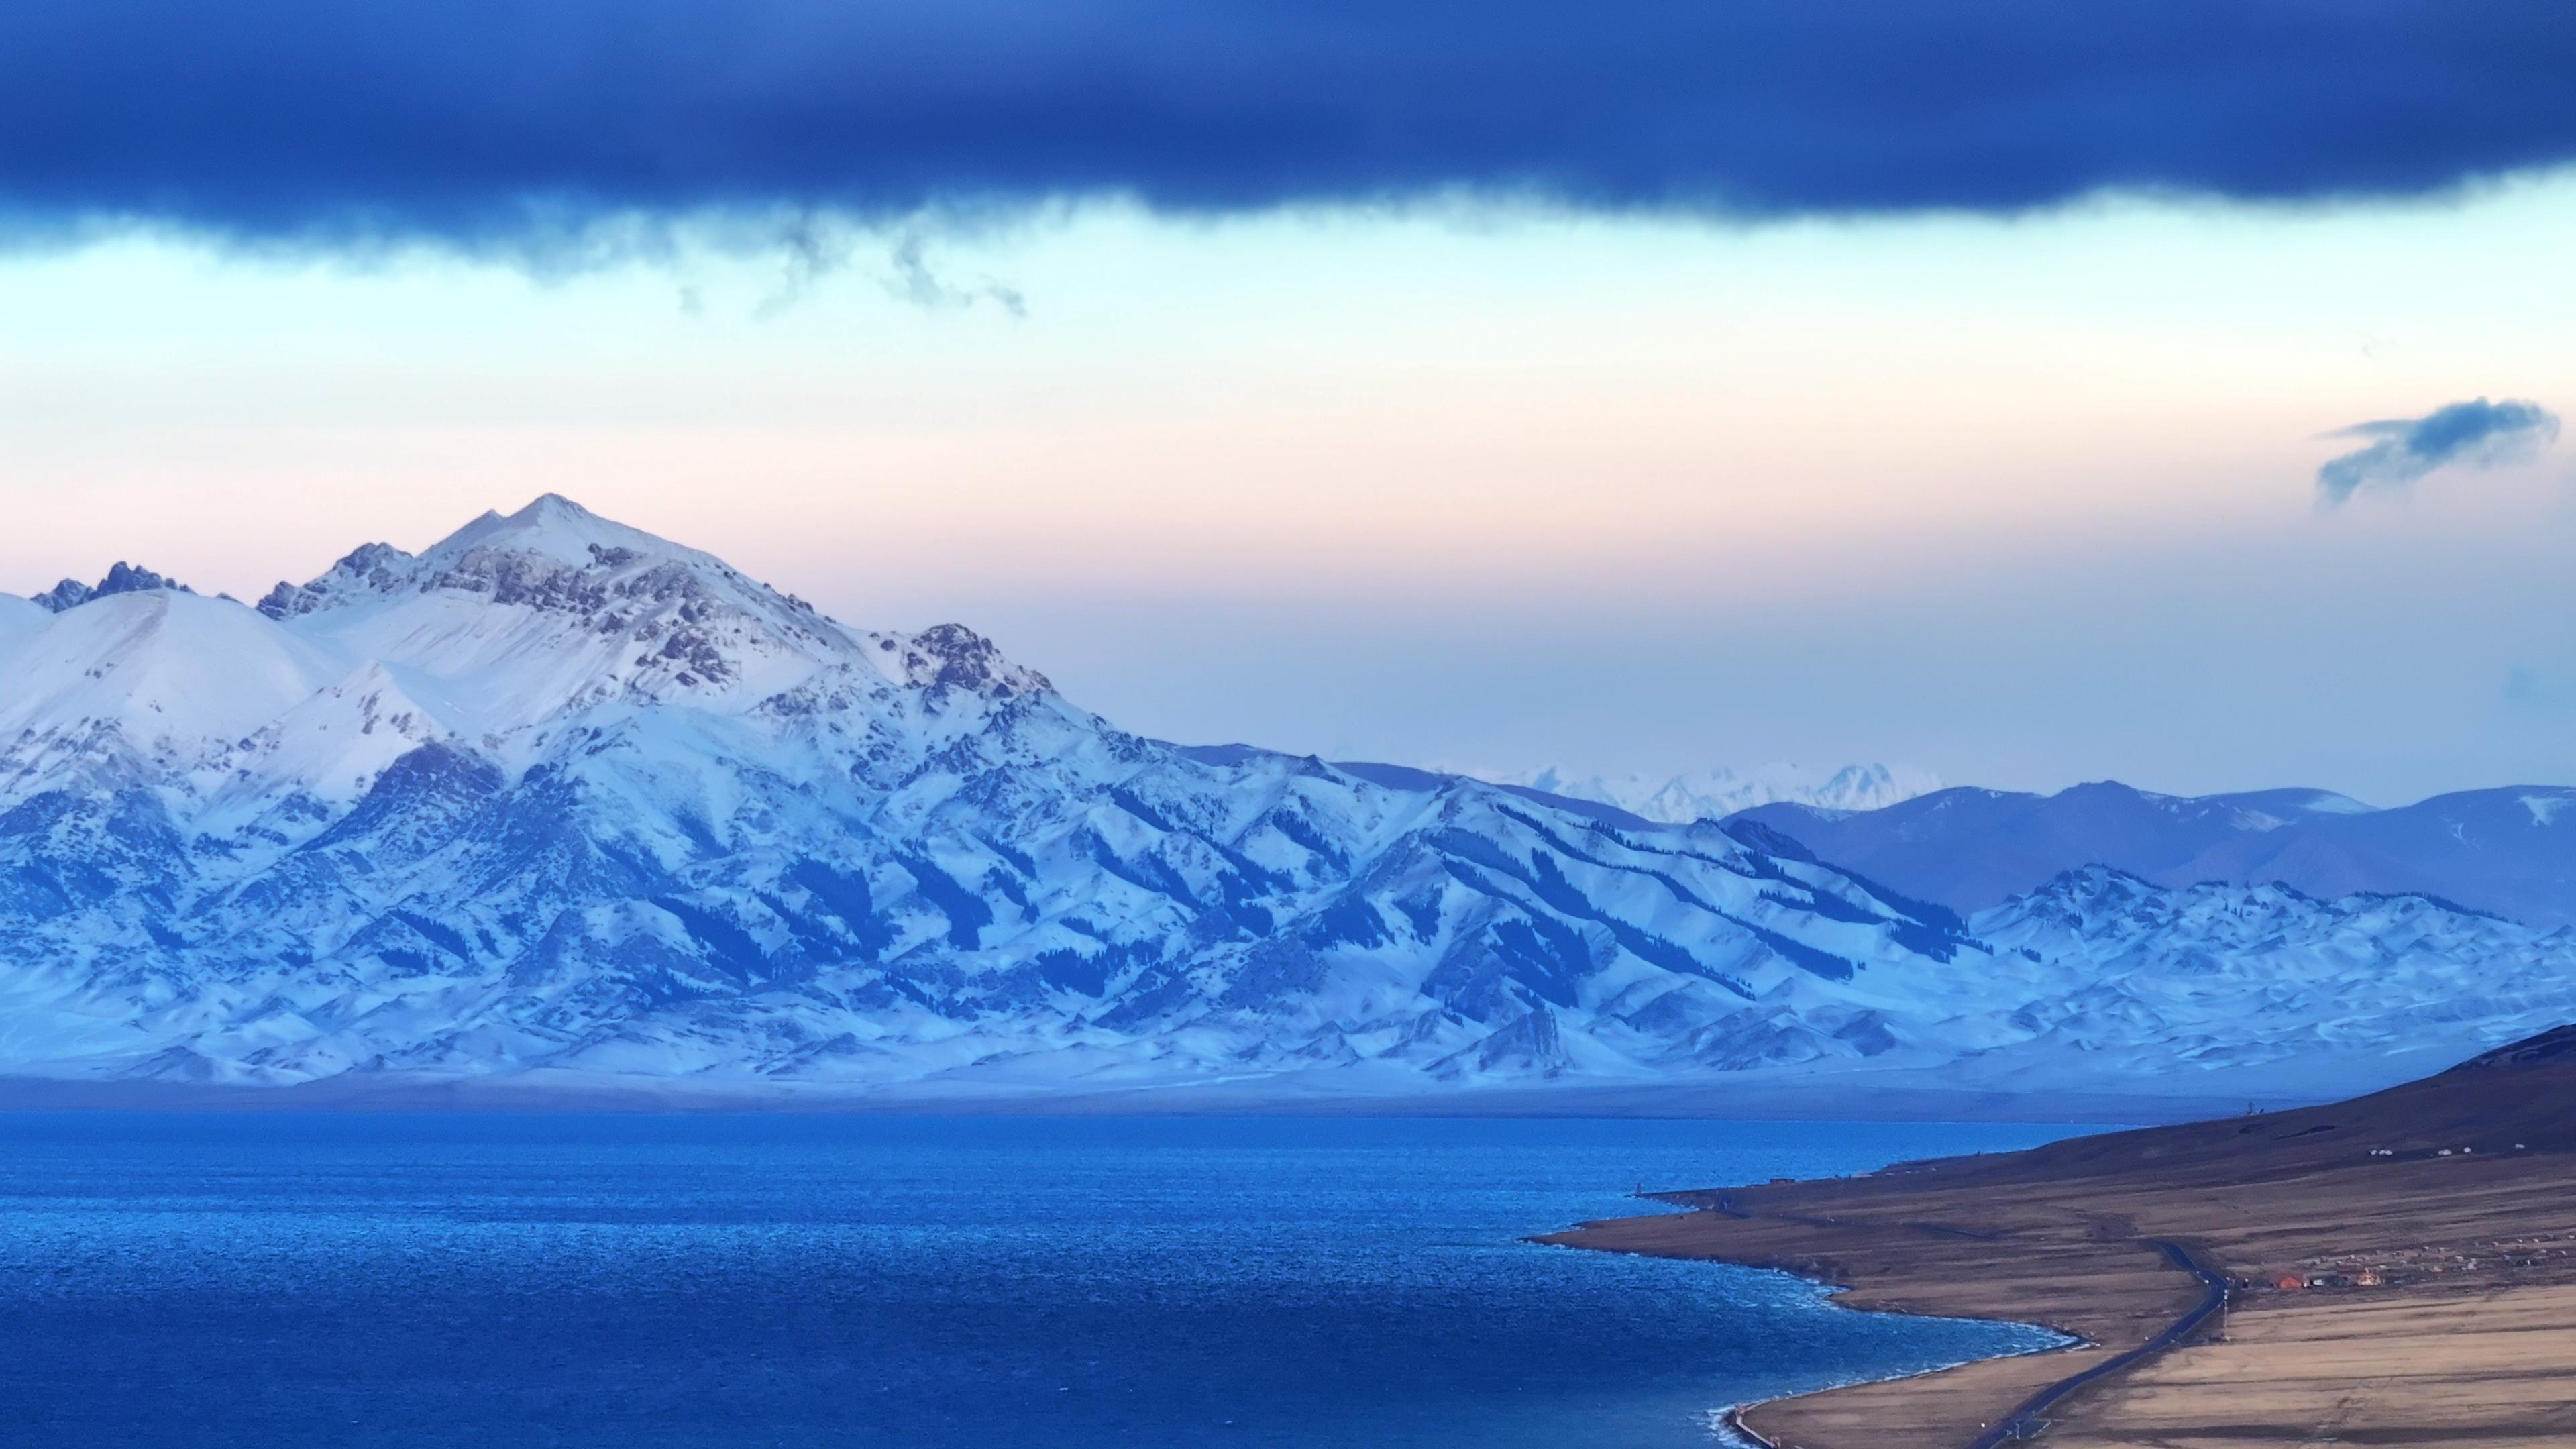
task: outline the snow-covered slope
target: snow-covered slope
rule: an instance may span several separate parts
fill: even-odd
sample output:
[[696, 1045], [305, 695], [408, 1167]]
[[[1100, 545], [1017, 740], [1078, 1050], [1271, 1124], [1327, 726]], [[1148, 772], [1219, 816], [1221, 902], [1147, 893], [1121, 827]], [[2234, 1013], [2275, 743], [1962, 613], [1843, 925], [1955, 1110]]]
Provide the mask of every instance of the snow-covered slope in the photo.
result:
[[2559, 1010], [2569, 940], [2421, 901], [2316, 903], [2278, 893], [2156, 894], [2116, 912], [2101, 903], [2135, 883], [2072, 880], [1974, 923], [1827, 863], [1758, 823], [1657, 825], [1600, 805], [1446, 775], [1233, 748], [1183, 749], [1121, 732], [955, 624], [906, 635], [849, 629], [719, 562], [548, 497], [510, 516], [488, 515], [417, 555], [374, 544], [252, 608], [161, 588], [0, 618], [0, 1075], [261, 1083], [511, 1077], [534, 1083], [682, 1082], [705, 1091], [960, 1096], [1225, 1085], [1236, 1093], [1382, 1095], [1500, 1086], [1875, 1079], [2120, 1090], [2170, 1040], [2204, 1078], [2321, 1059], [2351, 1082], [2378, 1079], [2392, 1043], [2474, 1051]]
[[0, 648], [7, 648], [8, 641], [15, 636], [38, 628], [45, 622], [49, 612], [31, 600], [17, 595], [0, 594]]
[[64, 610], [36, 627], [0, 633], [0, 780], [14, 794], [51, 782], [93, 779], [102, 771], [121, 772], [129, 779], [165, 781], [181, 790], [207, 789], [239, 768], [244, 738], [309, 698], [334, 673], [330, 656], [231, 602], [171, 591], [119, 593]]
[[1648, 821], [1684, 824], [1700, 820], [1718, 820], [1758, 805], [1788, 803], [1834, 812], [1876, 810], [1940, 788], [1937, 777], [1912, 767], [1880, 764], [1853, 765], [1822, 772], [1787, 762], [1751, 769], [1716, 768], [1669, 777], [1634, 774], [1613, 777], [1575, 774], [1552, 767], [1533, 771], [1479, 774], [1493, 782], [1612, 805]]
[[1754, 808], [1737, 817], [1783, 832], [1822, 856], [1962, 912], [1982, 909], [2074, 868], [2098, 862], [2174, 887], [2204, 881], [2283, 882], [2312, 895], [2331, 898], [2362, 892], [2427, 894], [2543, 927], [2576, 923], [2576, 787], [2526, 786], [2456, 793], [2393, 809], [2376, 809], [2328, 791], [2291, 789], [2201, 797], [2165, 796], [2102, 781], [2047, 796], [1965, 788], [1938, 791], [1880, 810], [1855, 814], [1782, 804]]
[[1973, 918], [1971, 931], [1997, 950], [1998, 980], [2017, 979], [2028, 998], [2008, 1018], [2013, 1030], [2030, 1032], [2016, 1052], [2038, 1058], [2081, 1053], [2113, 1069], [2107, 1075], [2276, 1064], [2326, 1080], [2404, 1048], [2439, 1062], [2427, 1044], [2457, 1041], [2461, 1028], [2576, 1018], [2576, 930], [2539, 931], [2415, 895], [2355, 895], [2323, 901], [2285, 886], [2206, 883], [2171, 889], [2098, 865], [2068, 873]]

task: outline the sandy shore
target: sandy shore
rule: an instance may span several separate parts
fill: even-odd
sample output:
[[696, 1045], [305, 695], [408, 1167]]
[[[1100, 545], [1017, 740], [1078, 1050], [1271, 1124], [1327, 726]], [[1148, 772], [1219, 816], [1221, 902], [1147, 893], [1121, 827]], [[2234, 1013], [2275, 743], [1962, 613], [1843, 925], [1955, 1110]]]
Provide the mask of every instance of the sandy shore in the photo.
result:
[[2169, 1350], [2085, 1387], [2046, 1413], [2045, 1441], [2088, 1449], [2236, 1449], [2319, 1444], [2531, 1446], [2576, 1444], [2576, 1060], [2538, 1075], [2421, 1083], [2353, 1104], [2072, 1141], [2036, 1151], [1916, 1165], [1866, 1177], [1669, 1195], [1691, 1212], [1595, 1222], [1548, 1240], [1572, 1246], [1785, 1268], [1849, 1288], [1849, 1307], [2039, 1322], [2079, 1335], [2088, 1346], [1762, 1404], [1745, 1412], [1745, 1425], [1788, 1449], [1962, 1449], [2044, 1387], [2155, 1339], [2204, 1296], [2206, 1287], [2156, 1246], [2170, 1240], [2233, 1281], [2229, 1310]]

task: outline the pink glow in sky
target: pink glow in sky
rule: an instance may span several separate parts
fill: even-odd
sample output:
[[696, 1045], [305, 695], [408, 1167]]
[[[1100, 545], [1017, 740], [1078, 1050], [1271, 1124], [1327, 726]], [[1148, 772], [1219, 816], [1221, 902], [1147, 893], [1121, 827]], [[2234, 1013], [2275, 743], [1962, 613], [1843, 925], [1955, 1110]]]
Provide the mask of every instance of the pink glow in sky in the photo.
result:
[[1320, 213], [1184, 226], [1112, 209], [946, 244], [933, 260], [955, 277], [1005, 279], [1028, 309], [901, 302], [865, 264], [790, 288], [772, 258], [717, 255], [548, 280], [426, 255], [367, 265], [251, 258], [133, 239], [0, 261], [0, 588], [26, 592], [123, 558], [246, 596], [376, 538], [416, 548], [476, 513], [550, 491], [713, 552], [856, 623], [971, 622], [1087, 704], [1142, 732], [1401, 760], [1647, 771], [1778, 758], [1903, 760], [1975, 783], [2044, 787], [2108, 775], [2175, 791], [2315, 783], [2386, 803], [2446, 788], [2566, 777], [2570, 713], [2529, 681], [2576, 680], [2565, 461], [2430, 477], [2407, 493], [2321, 509], [2312, 479], [2336, 428], [2489, 393], [2576, 403], [2576, 294], [2531, 285], [2576, 234], [2576, 182], [2543, 180], [2464, 202], [2310, 213], [2111, 202], [2032, 220], [1762, 226]]

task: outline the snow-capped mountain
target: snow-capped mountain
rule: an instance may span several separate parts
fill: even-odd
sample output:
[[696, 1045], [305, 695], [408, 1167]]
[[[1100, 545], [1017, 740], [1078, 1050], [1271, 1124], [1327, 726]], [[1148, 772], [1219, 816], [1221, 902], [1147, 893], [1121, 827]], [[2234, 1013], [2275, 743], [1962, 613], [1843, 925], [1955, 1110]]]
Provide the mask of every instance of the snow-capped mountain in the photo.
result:
[[1551, 794], [1609, 804], [1647, 821], [1682, 824], [1700, 820], [1720, 820], [1752, 807], [1785, 802], [1832, 813], [1877, 810], [1941, 788], [1940, 780], [1928, 772], [1902, 765], [1860, 764], [1823, 772], [1787, 762], [1752, 769], [1716, 768], [1669, 777], [1638, 774], [1611, 776], [1576, 774], [1551, 767], [1528, 772], [1468, 772], [1498, 784], [1522, 786]]
[[510, 516], [487, 515], [417, 555], [377, 543], [251, 607], [165, 588], [107, 591], [53, 610], [0, 598], [0, 1075], [288, 1085], [498, 1078], [556, 1086], [679, 1082], [705, 1092], [979, 1097], [1180, 1087], [1382, 1096], [1483, 1086], [1801, 1080], [1855, 1071], [1985, 1087], [2118, 1086], [2166, 1041], [2185, 1040], [2194, 1082], [2327, 1062], [2341, 1083], [2404, 1075], [2390, 1044], [2470, 1051], [2563, 1017], [2571, 940], [2420, 900], [2323, 903], [2276, 891], [2169, 893], [2118, 878], [2075, 876], [1973, 922], [1837, 867], [1756, 821], [1655, 826], [1614, 810], [1464, 778], [1232, 748], [1180, 748], [1119, 731], [956, 624], [909, 634], [852, 629], [701, 554], [546, 497]]
[[2044, 1058], [2066, 1049], [2135, 1073], [2165, 1073], [2261, 1061], [2329, 1083], [2398, 1047], [2435, 1066], [2443, 1059], [2422, 1044], [2455, 1039], [2462, 1025], [2576, 1019], [2576, 935], [2567, 927], [2541, 931], [2420, 896], [2359, 894], [2323, 901], [2278, 884], [2251, 886], [2211, 882], [2169, 889], [2103, 866], [2073, 870], [1972, 918], [1970, 930], [1997, 953], [1999, 987], [2013, 979], [2028, 998], [2006, 1018], [2013, 1030], [2036, 1033], [2000, 1055]]
[[1964, 912], [1981, 910], [2076, 867], [2102, 863], [2165, 885], [2186, 886], [2200, 881], [2283, 882], [2314, 896], [2416, 892], [2545, 927], [2576, 923], [2576, 787], [2524, 786], [2446, 794], [2404, 808], [2376, 809], [2332, 792], [2298, 788], [2194, 798], [2154, 794], [2102, 781], [2047, 796], [1965, 788], [1934, 792], [1881, 810], [1855, 814], [1783, 804], [1754, 808], [1740, 816], [1792, 837], [1824, 856], [1911, 893]]

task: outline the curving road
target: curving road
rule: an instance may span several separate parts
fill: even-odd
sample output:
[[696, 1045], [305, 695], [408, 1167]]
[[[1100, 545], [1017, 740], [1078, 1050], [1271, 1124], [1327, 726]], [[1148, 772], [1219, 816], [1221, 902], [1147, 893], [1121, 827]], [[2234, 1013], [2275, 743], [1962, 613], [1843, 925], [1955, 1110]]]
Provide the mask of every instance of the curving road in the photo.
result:
[[1967, 1449], [1990, 1449], [2035, 1437], [2045, 1425], [2044, 1413], [2087, 1384], [2126, 1370], [2179, 1344], [2222, 1308], [2226, 1301], [2227, 1283], [2223, 1275], [2197, 1259], [2179, 1242], [2158, 1239], [2146, 1241], [2162, 1252], [2171, 1264], [2198, 1277], [2206, 1289], [2201, 1300], [2148, 1342], [2038, 1390], [1969, 1445]]

